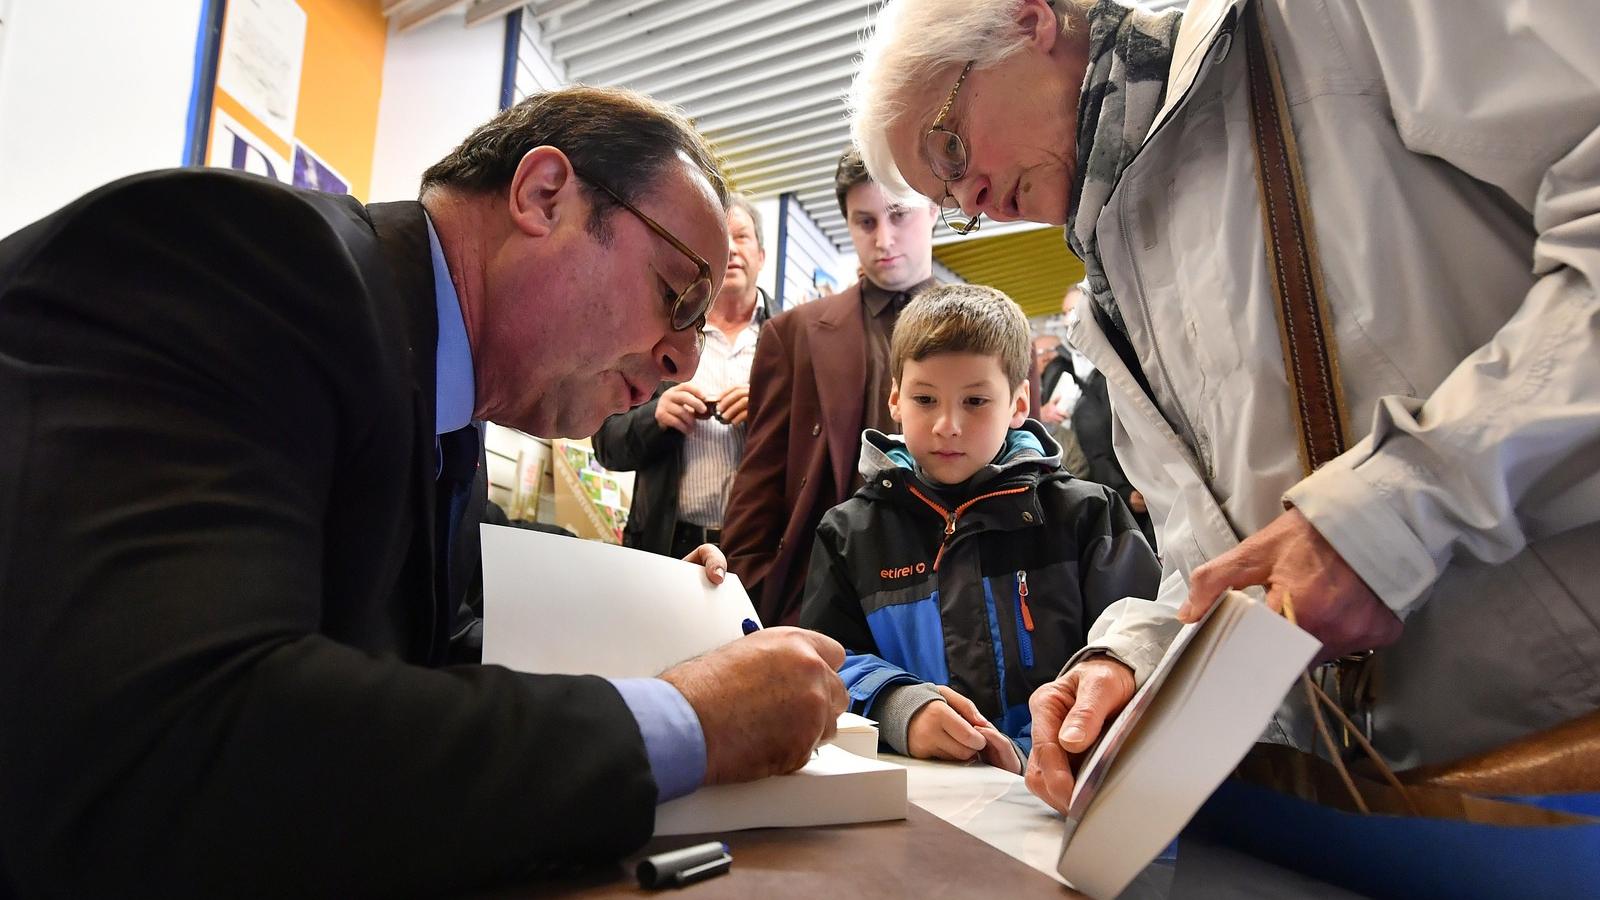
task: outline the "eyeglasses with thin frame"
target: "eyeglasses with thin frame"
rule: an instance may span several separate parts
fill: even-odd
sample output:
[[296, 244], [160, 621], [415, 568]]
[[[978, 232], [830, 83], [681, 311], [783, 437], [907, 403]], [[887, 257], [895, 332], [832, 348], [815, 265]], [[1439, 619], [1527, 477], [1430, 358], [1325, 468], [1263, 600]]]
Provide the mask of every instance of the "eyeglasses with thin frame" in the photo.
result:
[[697, 268], [697, 277], [685, 288], [677, 293], [671, 304], [670, 323], [673, 331], [684, 331], [693, 328], [697, 333], [704, 328], [706, 315], [713, 298], [711, 265], [664, 227], [630, 203], [601, 181], [578, 174], [635, 216], [656, 234], [693, 262]]
[[[975, 62], [970, 60], [962, 70], [932, 125], [924, 135], [924, 149], [931, 171], [943, 183], [944, 195], [939, 204], [941, 221], [957, 235], [967, 235], [979, 229], [981, 222], [981, 214], [974, 215], [971, 219], [961, 219], [959, 203], [950, 191], [951, 184], [965, 177], [968, 164], [967, 148], [958, 134], [943, 126], [964, 82]], [[953, 219], [948, 216], [951, 211], [959, 214]]]

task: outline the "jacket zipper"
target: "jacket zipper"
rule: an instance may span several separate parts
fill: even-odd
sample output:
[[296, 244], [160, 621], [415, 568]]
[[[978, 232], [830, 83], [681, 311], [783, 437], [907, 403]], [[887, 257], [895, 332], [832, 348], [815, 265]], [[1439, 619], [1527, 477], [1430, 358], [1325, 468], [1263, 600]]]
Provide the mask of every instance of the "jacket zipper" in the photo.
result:
[[[1204, 48], [1207, 57], [1186, 86], [1183, 93], [1141, 143], [1132, 159], [1124, 166], [1123, 179], [1127, 176], [1138, 159], [1186, 104], [1196, 85], [1201, 82], [1216, 60], [1210, 58], [1217, 43], [1226, 35], [1231, 42], [1232, 30], [1225, 27]], [[1145, 299], [1142, 271], [1131, 248], [1132, 243], [1127, 228], [1126, 191], [1119, 194], [1119, 231], [1134, 274], [1139, 310], [1147, 332], [1150, 336], [1158, 366], [1167, 385], [1173, 385], [1157, 340]], [[1183, 405], [1174, 398], [1177, 414], [1197, 461], [1205, 472], [1208, 481], [1216, 478], [1208, 443], [1204, 443], [1188, 417]], [[1159, 408], [1151, 396], [1152, 405]]]
[[983, 494], [968, 500], [953, 510], [947, 510], [939, 504], [930, 499], [911, 484], [907, 483], [908, 490], [937, 513], [946, 522], [943, 539], [933, 565], [933, 571], [937, 572], [944, 553], [952, 542], [959, 517], [973, 505], [983, 500], [996, 497], [1024, 493], [1031, 489], [1027, 486], [1005, 489]]
[[[1175, 383], [1169, 373], [1146, 302], [1142, 275], [1137, 256], [1133, 251], [1127, 223], [1127, 190], [1119, 194], [1119, 230], [1135, 281], [1137, 307], [1151, 343], [1157, 365], [1163, 380], [1170, 390]], [[1205, 471], [1208, 482], [1214, 480], [1215, 474], [1208, 445], [1203, 442], [1174, 390], [1173, 405], [1182, 428], [1201, 467]]]
[[1017, 632], [1019, 655], [1024, 668], [1032, 668], [1034, 661], [1031, 634], [1034, 629], [1034, 623], [1027, 600], [1028, 590], [1026, 572], [1019, 569], [1016, 574], [1016, 589], [1019, 624]]

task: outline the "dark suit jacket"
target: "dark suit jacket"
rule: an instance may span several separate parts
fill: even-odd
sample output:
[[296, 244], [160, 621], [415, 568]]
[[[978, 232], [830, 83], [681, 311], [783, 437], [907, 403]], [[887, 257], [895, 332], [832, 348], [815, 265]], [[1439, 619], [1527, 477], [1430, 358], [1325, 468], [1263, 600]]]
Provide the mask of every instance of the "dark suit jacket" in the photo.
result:
[[0, 883], [19, 895], [380, 896], [439, 894], [518, 875], [543, 862], [615, 857], [642, 845], [651, 831], [656, 790], [636, 723], [614, 687], [600, 678], [530, 676], [483, 666], [437, 667], [446, 657], [454, 613], [435, 574], [433, 404], [436, 321], [425, 219], [418, 203], [362, 205], [216, 169], [139, 175], [99, 190], [0, 243], [0, 661]]
[[[628, 411], [608, 417], [591, 441], [598, 462], [609, 470], [636, 472], [633, 495], [623, 539], [625, 546], [665, 555], [671, 554], [673, 533], [678, 517], [678, 498], [683, 469], [684, 435], [673, 429], [664, 429], [654, 420], [659, 399], [669, 385], [659, 385], [649, 401]], [[755, 316], [758, 329], [772, 316], [771, 298], [759, 288]]]
[[[1083, 393], [1072, 415], [1071, 426], [1088, 462], [1087, 480], [1098, 482], [1117, 492], [1126, 504], [1134, 491], [1116, 457], [1112, 439], [1112, 415], [1105, 376], [1095, 369], [1083, 383]], [[1152, 548], [1156, 547], [1153, 524], [1148, 512], [1134, 514], [1136, 520]]]
[[625, 546], [665, 555], [670, 554], [677, 513], [679, 487], [681, 482], [684, 435], [675, 430], [661, 428], [654, 417], [661, 396], [669, 386], [664, 384], [658, 386], [649, 401], [631, 410], [608, 417], [591, 441], [598, 462], [609, 470], [636, 472], [633, 495], [622, 539]]
[[867, 346], [860, 285], [787, 311], [772, 319], [763, 330], [752, 367], [749, 430], [744, 457], [732, 485], [723, 528], [723, 548], [730, 566], [749, 590], [764, 624], [793, 624], [797, 619], [814, 535], [822, 514], [850, 496], [863, 428]]

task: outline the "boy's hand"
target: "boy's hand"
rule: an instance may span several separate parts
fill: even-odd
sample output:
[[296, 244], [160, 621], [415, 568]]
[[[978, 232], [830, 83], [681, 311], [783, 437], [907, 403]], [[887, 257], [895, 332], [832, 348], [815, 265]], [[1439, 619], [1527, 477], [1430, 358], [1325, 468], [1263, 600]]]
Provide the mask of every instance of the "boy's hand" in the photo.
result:
[[1014, 743], [996, 728], [991, 725], [978, 726], [978, 730], [985, 738], [987, 742], [980, 754], [982, 761], [988, 765], [1016, 774], [1022, 774], [1022, 761], [1019, 757]]
[[912, 718], [908, 725], [907, 748], [912, 756], [918, 758], [936, 758], [963, 761], [974, 759], [988, 744], [988, 739], [977, 730], [979, 726], [992, 726], [982, 716], [971, 701], [947, 686], [940, 685], [936, 687], [943, 700], [926, 704]]

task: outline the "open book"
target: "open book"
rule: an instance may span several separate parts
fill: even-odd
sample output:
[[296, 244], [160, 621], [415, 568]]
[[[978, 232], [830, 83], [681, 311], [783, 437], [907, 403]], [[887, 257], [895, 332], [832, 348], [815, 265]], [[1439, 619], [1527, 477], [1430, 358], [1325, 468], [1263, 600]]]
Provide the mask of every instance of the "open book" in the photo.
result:
[[1229, 591], [1200, 622], [1183, 627], [1152, 675], [1110, 726], [1080, 769], [1069, 808], [1057, 870], [1077, 889], [1100, 900], [1116, 897], [1178, 834], [1259, 737], [1291, 686], [1321, 647], [1314, 638], [1241, 592]]
[[[730, 573], [722, 586], [711, 586], [700, 566], [619, 546], [487, 524], [482, 528], [485, 610], [483, 662], [523, 671], [550, 674], [592, 674], [612, 678], [654, 677], [670, 667], [743, 636], [742, 622], [758, 618], [737, 577]], [[744, 784], [707, 787], [657, 808], [656, 834], [700, 833], [760, 827], [834, 824], [906, 818], [906, 769], [874, 758], [878, 731], [869, 720], [844, 714], [836, 743], [819, 748], [811, 762], [796, 773]]]

